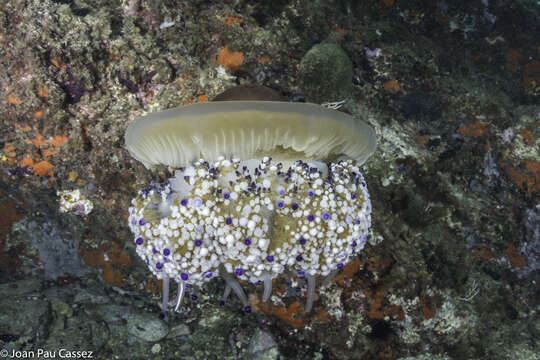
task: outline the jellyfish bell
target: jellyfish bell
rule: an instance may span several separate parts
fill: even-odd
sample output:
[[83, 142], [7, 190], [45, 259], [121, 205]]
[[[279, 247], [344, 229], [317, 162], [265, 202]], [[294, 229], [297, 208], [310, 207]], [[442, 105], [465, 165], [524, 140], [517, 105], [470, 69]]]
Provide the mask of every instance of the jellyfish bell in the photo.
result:
[[128, 127], [125, 137], [127, 148], [133, 157], [141, 162], [148, 168], [163, 165], [174, 167], [184, 167], [201, 158], [214, 163], [221, 156], [245, 160], [270, 157], [276, 161], [291, 163], [297, 160], [308, 161], [331, 161], [343, 156], [354, 160], [361, 166], [374, 151], [376, 146], [376, 138], [373, 129], [363, 121], [355, 119], [345, 113], [308, 103], [296, 103], [254, 100], [256, 101], [226, 101], [198, 103], [154, 113], [135, 119]]
[[272, 280], [287, 269], [306, 277], [308, 285], [306, 312], [311, 309], [315, 290], [315, 275], [330, 276], [341, 269], [362, 247], [369, 228], [371, 207], [366, 186], [359, 168], [376, 150], [376, 137], [372, 128], [364, 122], [341, 112], [312, 104], [260, 100], [269, 96], [268, 92], [258, 95], [254, 88], [246, 88], [252, 95], [249, 100], [237, 100], [238, 90], [229, 96], [225, 93], [215, 102], [193, 104], [146, 115], [135, 119], [128, 127], [125, 138], [127, 148], [133, 157], [149, 168], [164, 165], [177, 169], [173, 177], [163, 184], [142, 190], [130, 209], [130, 226], [135, 235], [138, 253], [157, 277], [164, 280], [163, 310], [168, 310], [168, 281], [173, 278], [179, 286], [176, 308], [180, 305], [186, 284], [200, 285], [219, 274], [227, 283], [223, 302], [232, 290], [242, 302], [246, 311], [250, 310], [247, 299], [237, 279], [264, 284], [263, 302], [270, 297]]

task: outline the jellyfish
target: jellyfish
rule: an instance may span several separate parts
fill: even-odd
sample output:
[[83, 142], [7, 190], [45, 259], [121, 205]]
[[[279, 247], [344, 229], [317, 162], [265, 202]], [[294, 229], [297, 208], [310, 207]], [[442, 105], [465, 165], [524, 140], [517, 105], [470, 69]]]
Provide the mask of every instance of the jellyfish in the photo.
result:
[[[318, 278], [324, 286], [364, 247], [371, 223], [371, 205], [366, 183], [359, 167], [376, 151], [376, 135], [369, 125], [344, 113], [315, 104], [254, 100], [228, 100], [207, 103], [199, 103], [153, 113], [137, 118], [128, 126], [125, 137], [127, 148], [132, 156], [149, 168], [164, 164], [174, 170], [173, 176], [162, 184], [152, 184], [138, 193], [129, 210], [129, 225], [134, 237], [137, 253], [156, 277], [163, 280], [162, 310], [179, 309], [187, 286], [200, 286], [218, 276], [226, 281], [226, 288], [221, 300], [225, 301], [232, 291], [239, 298], [246, 312], [252, 311], [239, 280], [263, 285], [262, 301], [268, 301], [272, 293], [272, 280], [287, 271], [307, 280], [306, 313], [312, 309]], [[169, 284], [173, 280], [178, 286], [176, 299], [169, 301]]]

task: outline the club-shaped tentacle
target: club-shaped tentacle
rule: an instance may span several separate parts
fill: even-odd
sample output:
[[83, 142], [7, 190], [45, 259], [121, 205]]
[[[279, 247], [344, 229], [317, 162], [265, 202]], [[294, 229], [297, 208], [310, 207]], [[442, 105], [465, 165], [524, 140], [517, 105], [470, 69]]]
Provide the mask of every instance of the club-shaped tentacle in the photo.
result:
[[178, 284], [178, 292], [176, 302], [174, 309], [175, 313], [179, 309], [182, 303], [183, 298], [185, 293], [185, 284], [183, 280], [179, 280], [177, 284]]
[[223, 305], [224, 304], [228, 298], [230, 294], [232, 289], [230, 285], [227, 282], [224, 292], [220, 301]]
[[231, 287], [232, 291], [235, 293], [242, 303], [244, 307], [248, 307], [248, 300], [241, 286], [235, 278], [222, 267], [220, 267], [220, 274], [225, 280], [228, 286]]
[[272, 279], [270, 275], [266, 275], [263, 279], [264, 285], [264, 289], [262, 299], [263, 303], [264, 302], [268, 301], [271, 295], [272, 291]]
[[321, 285], [321, 287], [325, 287], [329, 285], [335, 276], [338, 274], [339, 270], [340, 269], [334, 269], [325, 277]]
[[166, 313], [168, 309], [169, 299], [169, 285], [170, 281], [169, 276], [165, 273], [164, 273], [162, 281], [162, 310], [165, 314]]
[[313, 305], [315, 293], [315, 288], [316, 284], [315, 277], [312, 275], [308, 273], [306, 276], [308, 288], [307, 291], [307, 297], [305, 309], [305, 312], [308, 313], [311, 311]]

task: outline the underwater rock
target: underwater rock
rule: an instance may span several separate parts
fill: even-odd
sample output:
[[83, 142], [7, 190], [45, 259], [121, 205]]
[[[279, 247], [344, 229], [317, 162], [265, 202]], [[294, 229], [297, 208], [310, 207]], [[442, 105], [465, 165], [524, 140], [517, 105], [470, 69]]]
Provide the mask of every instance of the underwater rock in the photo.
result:
[[150, 342], [155, 342], [164, 338], [168, 333], [167, 325], [151, 314], [139, 313], [130, 313], [125, 316], [127, 323], [127, 329], [128, 333], [142, 340]]
[[250, 341], [248, 349], [248, 354], [253, 355], [252, 359], [277, 359], [280, 357], [279, 352], [277, 348], [277, 344], [271, 335], [271, 334], [258, 328], [257, 328], [253, 336]]
[[339, 45], [330, 43], [314, 45], [304, 56], [301, 61], [298, 70], [298, 74], [300, 86], [308, 101], [318, 103], [340, 101], [350, 96], [352, 91], [352, 79], [353, 75], [352, 64], [346, 53]]

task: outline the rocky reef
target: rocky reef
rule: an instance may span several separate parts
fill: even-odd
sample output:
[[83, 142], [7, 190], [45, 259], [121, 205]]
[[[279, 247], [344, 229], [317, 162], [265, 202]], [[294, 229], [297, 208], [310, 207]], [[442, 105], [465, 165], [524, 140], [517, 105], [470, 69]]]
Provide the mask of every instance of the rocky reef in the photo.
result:
[[[539, 359], [538, 292], [540, 248], [540, 106], [540, 56], [537, 35], [540, 9], [536, 1], [396, 1], [302, 0], [210, 2], [196, 1], [91, 0], [87, 1], [13, 0], [0, 7], [0, 298], [0, 349], [24, 355], [34, 351], [91, 351], [95, 359]], [[337, 273], [329, 285], [316, 292], [311, 313], [303, 312], [308, 282], [298, 276], [277, 276], [272, 283], [273, 292], [267, 302], [261, 301], [262, 286], [245, 282], [251, 313], [245, 313], [239, 300], [218, 301], [227, 284], [217, 279], [187, 289], [182, 309], [160, 320], [162, 282], [151, 275], [138, 255], [128, 224], [130, 201], [153, 180], [159, 184], [173, 175], [166, 166], [148, 170], [125, 150], [124, 132], [135, 117], [154, 111], [206, 101], [234, 85], [265, 85], [289, 100], [325, 103], [371, 124], [378, 136], [378, 150], [361, 169], [370, 190], [372, 226], [364, 249]]]

